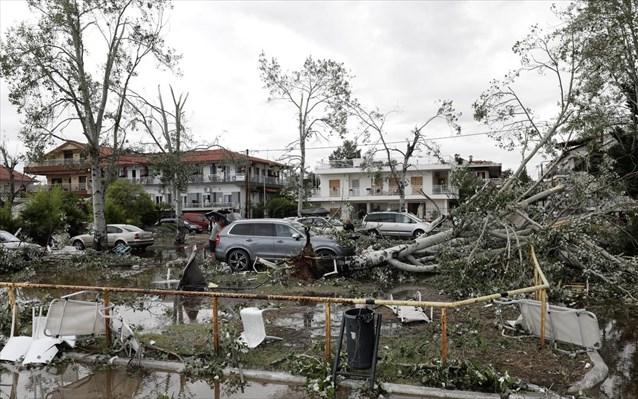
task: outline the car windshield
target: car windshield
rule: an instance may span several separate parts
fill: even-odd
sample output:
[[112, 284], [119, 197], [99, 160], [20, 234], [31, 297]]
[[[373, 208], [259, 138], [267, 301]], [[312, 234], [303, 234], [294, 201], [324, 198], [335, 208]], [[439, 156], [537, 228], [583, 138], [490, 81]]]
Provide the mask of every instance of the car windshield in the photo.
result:
[[343, 226], [343, 224], [340, 220], [334, 219], [328, 219], [328, 222], [333, 226], [339, 227]]
[[16, 237], [12, 234], [8, 232], [4, 231], [0, 231], [0, 242], [20, 242], [21, 240]]

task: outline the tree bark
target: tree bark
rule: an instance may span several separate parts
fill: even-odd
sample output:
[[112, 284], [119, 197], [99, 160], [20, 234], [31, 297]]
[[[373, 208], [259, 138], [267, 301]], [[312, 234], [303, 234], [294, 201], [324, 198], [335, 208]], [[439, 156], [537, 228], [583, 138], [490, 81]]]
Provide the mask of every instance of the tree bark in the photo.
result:
[[174, 204], [176, 228], [175, 245], [181, 245], [185, 243], [185, 233], [183, 224], [182, 209], [182, 204], [181, 193], [177, 187], [176, 180], [177, 182], [177, 177], [175, 177], [173, 185]]
[[91, 153], [91, 170], [92, 182], [91, 187], [93, 211], [94, 244], [94, 248], [99, 251], [106, 249], [108, 247], [106, 226], [104, 209], [105, 203], [104, 183], [102, 173], [102, 168], [100, 164], [100, 159], [98, 154]]

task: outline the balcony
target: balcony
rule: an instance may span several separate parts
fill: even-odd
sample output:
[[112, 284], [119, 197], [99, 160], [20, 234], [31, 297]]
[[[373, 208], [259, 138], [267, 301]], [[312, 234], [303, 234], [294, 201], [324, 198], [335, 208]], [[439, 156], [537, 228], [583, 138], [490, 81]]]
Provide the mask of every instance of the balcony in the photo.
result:
[[433, 185], [432, 188], [432, 194], [439, 195], [458, 195], [458, 188], [450, 185]]
[[62, 190], [66, 192], [81, 193], [90, 193], [91, 189], [91, 184], [87, 183], [57, 183], [55, 184], [49, 184], [41, 185], [37, 186], [38, 190], [43, 191], [51, 191], [53, 188], [58, 187], [62, 188]]
[[38, 162], [34, 162], [30, 163], [24, 167], [24, 172], [30, 174], [38, 174], [49, 173], [58, 171], [79, 170], [85, 170], [91, 168], [88, 159], [53, 159], [51, 160], [45, 160]]
[[183, 204], [184, 209], [206, 209], [227, 208], [238, 208], [239, 204], [235, 202], [222, 202], [200, 201], [191, 201]]

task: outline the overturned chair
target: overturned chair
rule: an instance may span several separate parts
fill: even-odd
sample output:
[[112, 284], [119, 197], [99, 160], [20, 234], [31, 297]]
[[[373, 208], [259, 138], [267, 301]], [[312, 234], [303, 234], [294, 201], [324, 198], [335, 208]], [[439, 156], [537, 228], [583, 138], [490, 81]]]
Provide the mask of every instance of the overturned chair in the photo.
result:
[[[585, 348], [588, 350], [595, 350], [600, 348], [601, 344], [600, 330], [597, 318], [594, 313], [581, 309], [575, 309], [548, 304], [545, 318], [544, 333], [545, 338], [555, 342], [559, 342], [577, 345]], [[541, 335], [541, 304], [538, 300], [525, 299], [515, 301], [502, 302], [506, 304], [517, 304], [521, 314], [517, 320], [508, 322], [509, 327], [513, 328], [520, 326], [536, 337]]]
[[259, 309], [255, 307], [249, 307], [241, 309], [240, 314], [244, 331], [240, 335], [239, 340], [247, 345], [251, 349], [255, 348], [263, 342], [267, 340], [281, 340], [283, 338], [266, 335], [264, 319], [263, 318], [263, 313], [266, 309]]

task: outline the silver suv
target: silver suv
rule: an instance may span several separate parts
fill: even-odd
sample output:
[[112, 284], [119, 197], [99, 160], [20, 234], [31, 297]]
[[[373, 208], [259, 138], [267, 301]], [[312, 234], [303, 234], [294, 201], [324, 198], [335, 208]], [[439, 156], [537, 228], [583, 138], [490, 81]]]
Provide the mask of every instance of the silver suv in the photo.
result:
[[429, 232], [432, 228], [431, 224], [423, 221], [413, 214], [397, 212], [375, 212], [367, 214], [363, 219], [361, 229], [372, 235], [402, 236], [415, 238], [421, 235]]
[[[277, 259], [286, 258], [298, 255], [304, 247], [306, 239], [303, 229], [299, 223], [281, 219], [242, 219], [234, 222], [225, 228], [217, 235], [216, 240], [215, 252], [216, 258], [227, 262], [233, 270], [241, 271], [250, 269], [256, 257], [268, 259]], [[332, 238], [311, 235], [310, 241], [316, 254], [323, 257], [345, 256], [353, 254], [352, 249], [342, 247]]]

